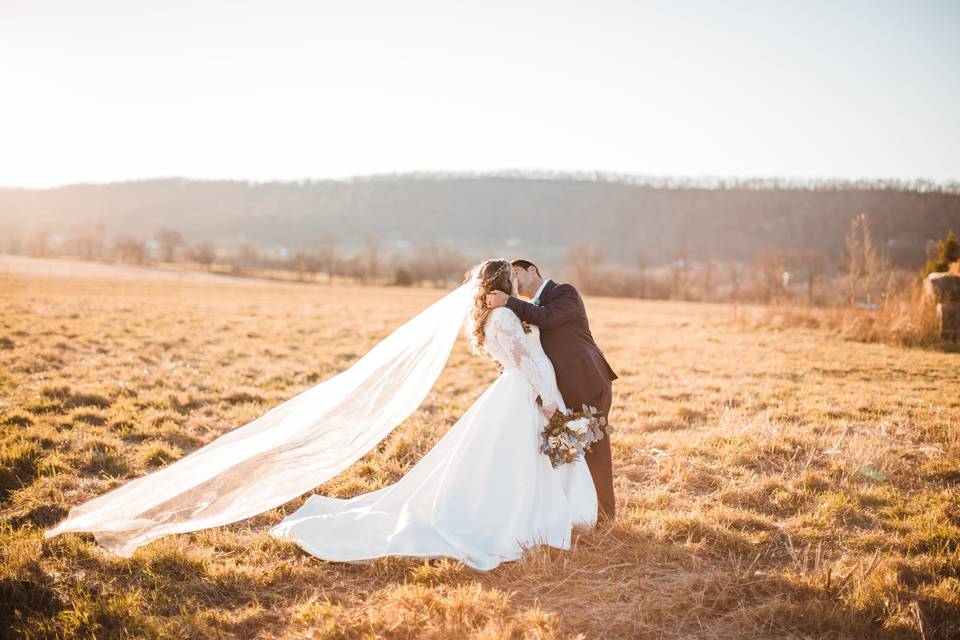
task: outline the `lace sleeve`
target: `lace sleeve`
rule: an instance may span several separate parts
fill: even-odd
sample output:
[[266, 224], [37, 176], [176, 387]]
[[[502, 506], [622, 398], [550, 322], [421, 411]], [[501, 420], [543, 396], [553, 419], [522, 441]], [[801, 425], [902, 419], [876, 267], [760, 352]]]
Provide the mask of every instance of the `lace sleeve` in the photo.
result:
[[523, 329], [520, 319], [509, 309], [497, 312], [491, 323], [491, 334], [486, 338], [495, 340], [502, 350], [518, 368], [534, 389], [535, 393], [546, 403], [553, 400], [555, 396], [535, 359], [526, 347]]

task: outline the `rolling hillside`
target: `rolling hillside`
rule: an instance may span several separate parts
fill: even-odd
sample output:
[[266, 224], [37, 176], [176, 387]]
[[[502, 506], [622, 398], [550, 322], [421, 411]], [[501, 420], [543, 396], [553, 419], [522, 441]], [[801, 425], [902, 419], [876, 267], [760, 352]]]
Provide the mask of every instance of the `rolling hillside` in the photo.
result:
[[761, 248], [815, 249], [834, 257], [841, 255], [845, 228], [854, 213], [868, 212], [876, 242], [904, 267], [921, 263], [926, 244], [951, 228], [960, 232], [960, 188], [956, 185], [889, 183], [790, 183], [771, 181], [746, 181], [719, 183], [550, 174], [542, 175], [497, 174], [493, 175], [421, 175], [387, 176], [341, 181], [310, 181], [274, 183], [164, 179], [97, 185], [76, 185], [42, 190], [0, 189], [0, 231], [10, 252], [33, 230], [45, 229], [62, 234], [75, 225], [102, 224], [108, 236], [124, 233], [147, 237], [160, 228], [178, 229], [189, 241], [212, 240], [225, 249], [241, 244], [299, 246], [325, 234], [333, 234], [344, 248], [361, 245], [368, 233], [380, 237], [388, 249], [400, 250], [426, 241], [448, 239], [472, 255], [532, 253], [545, 262], [559, 262], [570, 242], [591, 241], [604, 245], [610, 262], [653, 265], [688, 256], [748, 260]]

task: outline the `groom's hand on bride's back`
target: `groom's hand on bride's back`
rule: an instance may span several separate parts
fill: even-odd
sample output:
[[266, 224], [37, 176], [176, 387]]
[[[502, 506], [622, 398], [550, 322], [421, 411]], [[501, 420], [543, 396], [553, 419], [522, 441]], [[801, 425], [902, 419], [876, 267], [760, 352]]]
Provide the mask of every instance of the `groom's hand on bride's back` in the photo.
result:
[[505, 292], [499, 291], [495, 291], [486, 295], [487, 306], [492, 309], [505, 306], [509, 296]]

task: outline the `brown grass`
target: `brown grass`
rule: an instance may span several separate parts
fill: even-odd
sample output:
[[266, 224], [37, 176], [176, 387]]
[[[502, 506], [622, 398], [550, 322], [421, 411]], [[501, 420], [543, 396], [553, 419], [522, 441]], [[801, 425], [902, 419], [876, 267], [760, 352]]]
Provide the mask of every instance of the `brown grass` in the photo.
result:
[[[383, 559], [364, 566], [323, 562], [266, 535], [266, 529], [300, 504], [300, 500], [236, 525], [157, 540], [126, 560], [109, 556], [86, 534], [43, 539], [41, 530], [62, 518], [68, 508], [175, 459], [347, 366], [393, 328], [441, 294], [435, 291], [243, 283], [124, 281], [0, 274], [0, 622], [0, 636], [38, 637], [343, 638], [361, 637], [860, 638], [952, 638], [960, 635], [960, 388], [956, 354], [850, 341], [820, 328], [734, 324], [732, 306], [587, 299], [596, 336], [619, 374], [611, 416], [619, 516], [612, 525], [580, 533], [571, 552], [532, 548], [524, 559], [481, 574], [450, 560]], [[469, 354], [462, 340], [436, 387], [420, 410], [370, 454], [318, 491], [347, 497], [394, 481], [407, 471], [498, 374], [492, 364]]]
[[775, 329], [792, 327], [825, 328], [841, 338], [863, 342], [895, 344], [905, 346], [929, 348], [950, 352], [960, 351], [960, 345], [943, 340], [939, 337], [935, 306], [924, 300], [919, 287], [910, 287], [892, 292], [873, 310], [856, 306], [840, 305], [828, 308], [818, 308], [794, 302], [780, 302], [754, 311], [749, 317], [749, 325], [756, 327], [762, 326]]

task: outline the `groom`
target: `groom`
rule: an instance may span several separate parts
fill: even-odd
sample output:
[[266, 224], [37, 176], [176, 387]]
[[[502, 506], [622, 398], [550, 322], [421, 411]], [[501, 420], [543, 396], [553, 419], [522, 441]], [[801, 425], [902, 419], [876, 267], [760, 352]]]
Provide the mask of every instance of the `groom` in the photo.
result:
[[[554, 365], [558, 387], [566, 405], [572, 410], [580, 410], [582, 404], [593, 406], [606, 418], [612, 405], [612, 381], [618, 377], [607, 362], [591, 334], [584, 304], [578, 292], [572, 285], [543, 278], [536, 265], [524, 258], [511, 261], [517, 277], [519, 293], [533, 301], [527, 302], [497, 290], [487, 296], [487, 305], [491, 308], [507, 306], [522, 320], [539, 327], [541, 343], [546, 354]], [[594, 481], [598, 498], [599, 518], [612, 520], [615, 515], [611, 452], [609, 435], [592, 445], [585, 458]]]

